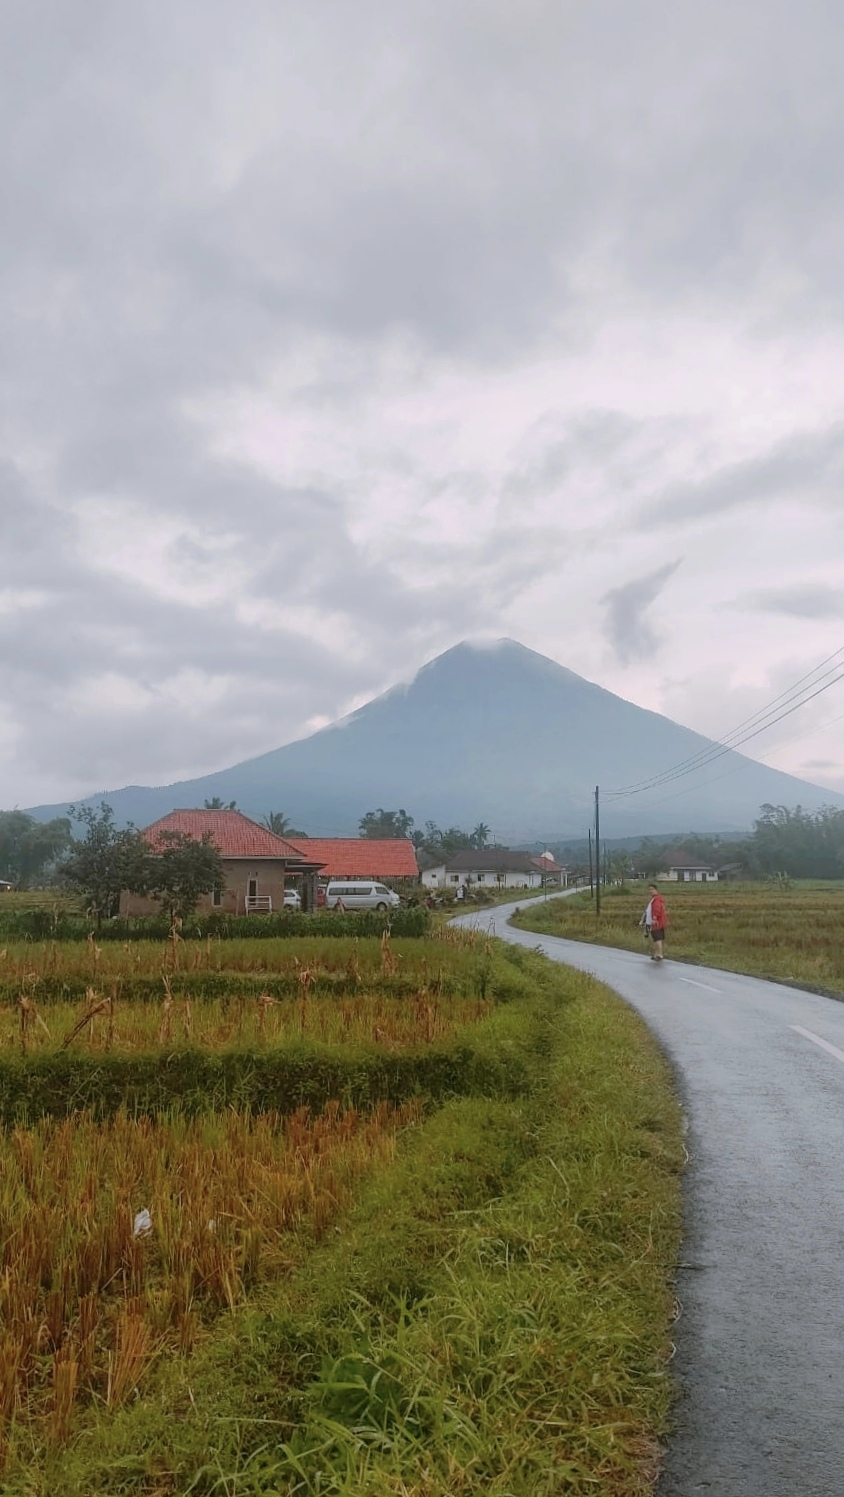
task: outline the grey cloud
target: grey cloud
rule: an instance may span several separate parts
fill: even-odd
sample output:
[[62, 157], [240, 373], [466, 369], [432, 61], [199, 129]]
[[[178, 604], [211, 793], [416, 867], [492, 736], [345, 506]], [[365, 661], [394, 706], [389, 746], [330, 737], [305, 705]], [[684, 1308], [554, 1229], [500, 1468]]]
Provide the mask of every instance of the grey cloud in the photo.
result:
[[[0, 48], [11, 59], [0, 95], [0, 184], [6, 216], [0, 259], [0, 440], [4, 578], [51, 588], [51, 604], [14, 621], [7, 690], [34, 753], [64, 770], [55, 730], [58, 695], [111, 664], [156, 688], [176, 662], [231, 674], [247, 684], [201, 720], [206, 751], [239, 754], [244, 736], [269, 748], [295, 723], [406, 668], [407, 658], [494, 621], [496, 609], [561, 560], [560, 538], [503, 528], [456, 556], [444, 547], [419, 548], [431, 582], [408, 592], [399, 565], [375, 565], [355, 538], [330, 484], [285, 488], [218, 457], [184, 408], [230, 388], [254, 390], [298, 338], [338, 338], [361, 356], [359, 376], [304, 377], [299, 400], [317, 408], [370, 394], [366, 355], [386, 333], [408, 333], [421, 363], [439, 355], [505, 369], [551, 337], [572, 353], [588, 344], [605, 311], [601, 278], [642, 306], [747, 307], [771, 266], [786, 266], [788, 293], [766, 292], [755, 317], [800, 327], [821, 308], [826, 326], [842, 317], [837, 179], [844, 156], [844, 109], [837, 74], [836, 17], [821, 0], [808, 0], [793, 25], [771, 25], [768, 3], [671, 8], [662, 0], [562, 8], [555, 0], [527, 0], [523, 7], [410, 4], [385, 13], [373, 0], [345, 8], [315, 0], [294, 17], [268, 0], [189, 0], [181, 7], [11, 0], [0, 16]], [[228, 606], [197, 610], [103, 575], [81, 552], [73, 504], [88, 498], [125, 503], [232, 539], [232, 559], [248, 571], [252, 596], [344, 614], [367, 647], [363, 666], [291, 632], [247, 629]], [[657, 498], [663, 520], [717, 513], [807, 484], [837, 493], [844, 439], [839, 428]], [[491, 487], [516, 500], [551, 492], [579, 467], [632, 460], [637, 433], [611, 411], [575, 423], [541, 422], [512, 469]], [[88, 741], [103, 781], [128, 753], [181, 764], [194, 726], [175, 709], [127, 721], [108, 705], [67, 734], [80, 775]], [[648, 578], [607, 595], [611, 634], [621, 652], [649, 648]], [[194, 581], [213, 568], [214, 546], [176, 541], [173, 555]]]
[[620, 663], [626, 664], [650, 654], [659, 644], [659, 636], [645, 616], [647, 610], [659, 595], [680, 564], [679, 560], [667, 564], [645, 576], [608, 591], [601, 600], [607, 609], [606, 629], [608, 638]]
[[654, 522], [680, 524], [722, 514], [742, 507], [789, 498], [813, 501], [840, 503], [844, 473], [844, 423], [837, 423], [824, 431], [798, 433], [778, 443], [766, 454], [749, 460], [726, 465], [704, 480], [674, 485], [636, 513], [635, 528], [646, 528]]
[[572, 419], [556, 411], [547, 411], [528, 430], [522, 444], [524, 452], [515, 469], [505, 477], [502, 486], [503, 503], [528, 500], [552, 493], [564, 484], [579, 467], [607, 467], [621, 452], [626, 452], [644, 425], [621, 412], [610, 410], [595, 410]]
[[737, 606], [751, 609], [755, 611], [776, 613], [806, 619], [836, 619], [844, 617], [844, 591], [821, 585], [807, 583], [784, 588], [771, 588], [758, 590], [737, 601]]

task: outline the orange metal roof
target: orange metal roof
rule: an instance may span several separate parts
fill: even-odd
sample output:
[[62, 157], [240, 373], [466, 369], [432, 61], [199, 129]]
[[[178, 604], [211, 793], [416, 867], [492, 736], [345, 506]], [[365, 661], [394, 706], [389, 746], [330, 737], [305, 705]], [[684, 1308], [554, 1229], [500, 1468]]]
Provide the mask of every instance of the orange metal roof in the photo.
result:
[[222, 858], [269, 859], [283, 860], [301, 867], [304, 862], [315, 867], [320, 865], [320, 857], [309, 850], [303, 851], [289, 841], [276, 835], [236, 810], [183, 809], [173, 811], [144, 829], [143, 835], [151, 846], [160, 844], [161, 834], [168, 831], [180, 832], [198, 841], [209, 833]]
[[388, 878], [418, 878], [419, 872], [415, 849], [408, 839], [308, 838], [301, 841], [291, 840], [301, 854], [322, 864], [321, 878], [359, 877]]

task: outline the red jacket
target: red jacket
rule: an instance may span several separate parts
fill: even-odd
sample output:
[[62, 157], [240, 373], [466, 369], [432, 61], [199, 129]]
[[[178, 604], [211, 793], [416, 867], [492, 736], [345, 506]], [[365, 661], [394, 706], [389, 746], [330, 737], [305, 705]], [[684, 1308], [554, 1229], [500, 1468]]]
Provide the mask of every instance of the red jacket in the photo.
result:
[[665, 929], [667, 925], [667, 913], [663, 897], [659, 894], [655, 894], [652, 898], [651, 905], [651, 922], [652, 928], [659, 929]]

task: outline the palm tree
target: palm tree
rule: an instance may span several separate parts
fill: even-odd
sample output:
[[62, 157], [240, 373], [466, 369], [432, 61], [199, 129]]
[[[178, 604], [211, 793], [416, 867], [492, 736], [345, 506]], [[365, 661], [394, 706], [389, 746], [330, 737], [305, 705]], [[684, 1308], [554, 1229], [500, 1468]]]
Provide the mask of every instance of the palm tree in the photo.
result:
[[281, 811], [269, 813], [263, 816], [262, 821], [264, 826], [273, 834], [280, 837], [288, 837], [303, 838], [307, 837], [307, 833], [294, 827], [289, 818]]
[[291, 830], [291, 824], [289, 819], [282, 811], [274, 811], [263, 816], [262, 821], [265, 827], [272, 833], [277, 836], [283, 837], [289, 834]]
[[491, 833], [491, 829], [482, 822], [476, 826], [471, 835], [471, 845], [478, 850], [483, 850], [488, 843]]
[[205, 799], [204, 804], [205, 809], [214, 811], [221, 810], [237, 810], [236, 801], [233, 800], [228, 803], [224, 803], [220, 797], [215, 795], [212, 799]]

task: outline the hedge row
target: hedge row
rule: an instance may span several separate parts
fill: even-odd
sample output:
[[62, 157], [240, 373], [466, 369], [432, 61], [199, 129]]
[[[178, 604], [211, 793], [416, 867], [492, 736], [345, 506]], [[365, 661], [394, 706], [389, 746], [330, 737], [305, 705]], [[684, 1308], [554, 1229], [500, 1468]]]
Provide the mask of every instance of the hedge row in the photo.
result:
[[28, 1125], [41, 1116], [62, 1117], [83, 1110], [102, 1120], [122, 1109], [136, 1116], [179, 1110], [192, 1116], [228, 1108], [289, 1113], [305, 1105], [320, 1112], [330, 1098], [360, 1109], [382, 1100], [397, 1104], [419, 1094], [438, 1100], [455, 1095], [514, 1096], [527, 1084], [527, 1069], [514, 1055], [463, 1041], [458, 1044], [399, 1054], [301, 1045], [270, 1052], [253, 1049], [214, 1053], [190, 1049], [164, 1056], [83, 1056], [62, 1052], [24, 1062], [6, 1058], [0, 1061], [0, 1126]]
[[[307, 936], [329, 937], [380, 936], [388, 926], [395, 937], [421, 937], [427, 933], [430, 923], [429, 911], [422, 905], [402, 907], [386, 914], [375, 911], [340, 912], [322, 911], [308, 916], [294, 911], [268, 915], [237, 916], [208, 913], [185, 922], [179, 929], [183, 939], [281, 938]], [[0, 912], [0, 940], [30, 940], [85, 941], [92, 932], [98, 942], [112, 940], [167, 940], [171, 933], [171, 924], [167, 917], [155, 916], [132, 919], [117, 917], [106, 921], [97, 929], [88, 917], [55, 910], [33, 909]]]
[[[38, 976], [37, 981], [24, 984], [16, 977], [0, 974], [0, 1004], [16, 1005], [22, 990], [40, 1005], [58, 1002], [81, 1003], [92, 986], [101, 996], [115, 995], [117, 1003], [160, 1003], [164, 994], [162, 974], [129, 974], [114, 978], [47, 972]], [[188, 971], [166, 973], [169, 990], [175, 999], [185, 996], [197, 1001], [254, 1000], [265, 993], [279, 1000], [301, 997], [301, 985], [295, 973], [220, 971]], [[415, 998], [423, 984], [421, 978], [403, 974], [379, 975], [360, 981], [349, 973], [315, 971], [308, 995], [317, 998], [333, 997], [341, 999], [364, 993], [395, 1000]], [[494, 986], [481, 966], [474, 974], [438, 973], [429, 985], [433, 996], [487, 996]]]

